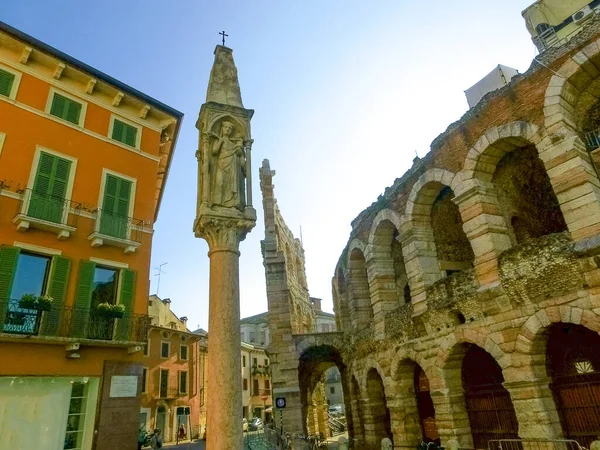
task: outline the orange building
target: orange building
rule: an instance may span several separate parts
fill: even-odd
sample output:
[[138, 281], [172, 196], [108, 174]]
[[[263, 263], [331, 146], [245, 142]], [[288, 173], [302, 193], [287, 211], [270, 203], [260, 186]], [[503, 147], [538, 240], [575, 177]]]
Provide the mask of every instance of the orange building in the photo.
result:
[[200, 410], [204, 408], [204, 393], [206, 358], [206, 336], [192, 333], [187, 329], [187, 317], [178, 318], [170, 309], [170, 299], [161, 299], [153, 294], [149, 299], [148, 309], [151, 322], [148, 343], [144, 350], [142, 393], [142, 402], [140, 412], [140, 422], [146, 429], [161, 428], [165, 442], [176, 441], [176, 434], [182, 426], [185, 431], [186, 440], [201, 436], [200, 423]]
[[135, 449], [141, 400], [143, 347], [148, 335], [147, 307], [152, 233], [182, 117], [180, 112], [41, 42], [0, 21], [0, 355], [0, 437], [8, 449]]

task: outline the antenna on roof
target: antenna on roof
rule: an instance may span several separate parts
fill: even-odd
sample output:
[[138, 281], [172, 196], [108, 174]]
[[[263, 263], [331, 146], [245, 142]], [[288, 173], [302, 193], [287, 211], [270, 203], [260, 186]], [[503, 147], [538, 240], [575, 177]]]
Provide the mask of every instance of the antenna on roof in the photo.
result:
[[161, 274], [165, 273], [166, 274], [168, 272], [163, 271], [162, 268], [164, 265], [168, 264], [168, 262], [164, 262], [166, 263], [161, 264], [157, 267], [154, 268], [159, 272], [154, 275], [154, 276], [158, 276], [158, 278], [156, 294], [158, 296], [160, 286]]

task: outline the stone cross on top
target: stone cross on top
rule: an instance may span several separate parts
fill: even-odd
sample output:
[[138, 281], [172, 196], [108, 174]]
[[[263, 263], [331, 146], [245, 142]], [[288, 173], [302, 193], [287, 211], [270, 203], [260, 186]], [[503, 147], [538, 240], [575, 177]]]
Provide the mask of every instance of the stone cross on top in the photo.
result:
[[225, 38], [228, 37], [228, 33], [227, 35], [224, 30], [218, 34], [222, 36], [222, 45], [225, 46]]

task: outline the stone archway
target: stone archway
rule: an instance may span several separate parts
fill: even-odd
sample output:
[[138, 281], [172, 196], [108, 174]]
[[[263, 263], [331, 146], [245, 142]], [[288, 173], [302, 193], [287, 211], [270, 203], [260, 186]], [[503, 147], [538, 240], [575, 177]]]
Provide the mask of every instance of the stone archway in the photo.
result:
[[348, 270], [349, 296], [350, 300], [349, 305], [352, 321], [352, 326], [359, 330], [370, 326], [373, 316], [373, 312], [371, 296], [366, 266], [365, 255], [365, 247], [362, 242], [356, 239], [351, 243], [348, 255]]
[[330, 437], [333, 425], [329, 416], [328, 404], [326, 396], [324, 376], [327, 370], [333, 367], [337, 367], [341, 375], [341, 380], [344, 396], [343, 400], [345, 406], [343, 422], [346, 428], [352, 423], [345, 418], [351, 410], [350, 399], [346, 397], [350, 391], [347, 385], [347, 366], [343, 361], [339, 351], [336, 347], [328, 344], [318, 344], [304, 348], [299, 358], [298, 374], [302, 412], [302, 425], [304, 433], [308, 435], [319, 435], [323, 437]]
[[488, 441], [495, 439], [518, 439], [518, 423], [514, 407], [509, 393], [503, 385], [504, 377], [500, 366], [489, 353], [477, 346], [471, 344], [464, 347], [461, 378], [465, 396], [466, 409], [469, 421], [475, 449], [488, 449]]
[[584, 118], [592, 107], [599, 104], [598, 87], [600, 83], [600, 50], [596, 44], [588, 46], [567, 58], [550, 79], [544, 101], [544, 120], [548, 138], [539, 143], [540, 156], [547, 168], [552, 167], [550, 179], [561, 206], [565, 221], [574, 240], [591, 237], [600, 231], [600, 192], [596, 187], [598, 179], [589, 156], [586, 151], [586, 143], [579, 137], [586, 131]]
[[398, 214], [391, 210], [385, 209], [379, 212], [373, 221], [366, 250], [366, 262], [374, 314], [374, 324], [376, 331], [384, 332], [386, 313], [397, 308], [402, 304], [411, 303], [411, 297], [403, 254], [402, 246], [398, 239], [400, 218]]
[[590, 448], [591, 443], [600, 435], [600, 337], [598, 333], [579, 325], [559, 323], [549, 327], [546, 354], [546, 363], [548, 375], [552, 380], [550, 385], [559, 415], [563, 433], [566, 439], [576, 439], [583, 447]]
[[[452, 201], [456, 184], [460, 181], [455, 174], [443, 169], [430, 169], [422, 175], [412, 187], [402, 219], [402, 233], [401, 238], [404, 257], [415, 313], [423, 312], [425, 308], [424, 300], [426, 288], [445, 276], [472, 266], [473, 254], [470, 244], [463, 230], [462, 221], [457, 207]], [[449, 218], [449, 221], [442, 218]]]
[[465, 181], [459, 185], [455, 202], [460, 208], [465, 230], [475, 252], [475, 270], [480, 284], [484, 285], [499, 281], [498, 258], [502, 252], [513, 246], [543, 235], [565, 231], [566, 227], [558, 201], [543, 163], [539, 156], [538, 146], [542, 138], [536, 125], [523, 121], [516, 121], [488, 129], [470, 150], [459, 175]]
[[[396, 410], [395, 416], [397, 419], [394, 423], [394, 433], [397, 448], [415, 449], [421, 441], [440, 443], [439, 435], [435, 418], [435, 409], [432, 398], [429, 378], [422, 366], [423, 362], [420, 358], [416, 357], [414, 352], [408, 352], [413, 359], [408, 358], [405, 352], [401, 352], [401, 358], [399, 362], [393, 364], [392, 378], [396, 386], [396, 394], [395, 398]], [[420, 359], [421, 365], [415, 361]]]

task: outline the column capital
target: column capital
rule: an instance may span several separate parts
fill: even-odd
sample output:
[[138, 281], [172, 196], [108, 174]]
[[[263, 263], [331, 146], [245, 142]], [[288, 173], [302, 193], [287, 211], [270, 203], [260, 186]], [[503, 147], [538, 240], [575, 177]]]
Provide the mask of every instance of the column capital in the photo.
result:
[[256, 223], [256, 211], [250, 207], [246, 207], [243, 212], [233, 208], [225, 208], [214, 205], [212, 207], [207, 204], [203, 204], [200, 208], [199, 214], [194, 223], [194, 232], [196, 237], [205, 239], [209, 246], [209, 252], [220, 251], [226, 251], [239, 252], [239, 243], [244, 240], [248, 232], [250, 232]]

